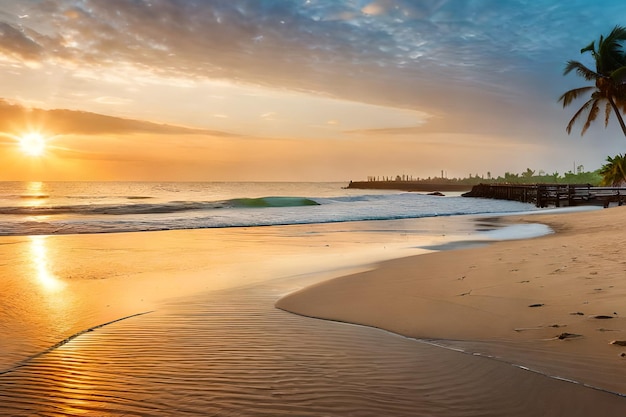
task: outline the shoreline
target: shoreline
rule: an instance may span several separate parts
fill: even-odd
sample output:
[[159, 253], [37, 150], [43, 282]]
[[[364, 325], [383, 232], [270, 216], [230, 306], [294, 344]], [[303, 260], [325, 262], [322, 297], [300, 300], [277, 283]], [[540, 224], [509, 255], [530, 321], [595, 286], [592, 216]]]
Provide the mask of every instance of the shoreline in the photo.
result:
[[552, 214], [535, 214], [500, 217], [502, 221], [513, 224], [544, 223], [557, 233], [529, 239], [491, 243], [486, 247], [470, 248], [424, 254], [382, 262], [375, 269], [323, 282], [285, 296], [276, 303], [277, 308], [301, 315], [380, 328], [414, 339], [434, 340], [464, 350], [504, 357], [521, 364], [615, 392], [626, 393], [626, 379], [611, 370], [626, 363], [626, 347], [620, 345], [626, 338], [626, 314], [622, 301], [626, 295], [626, 284], [622, 282], [626, 261], [622, 261], [619, 249], [626, 240], [615, 226], [626, 212], [620, 207], [595, 211]]
[[[462, 414], [522, 416], [535, 415], [623, 415], [624, 399], [611, 394], [605, 386], [590, 380], [604, 392], [546, 377], [581, 358], [560, 350], [555, 372], [531, 373], [510, 364], [526, 363], [507, 350], [507, 361], [486, 359], [504, 350], [494, 343], [482, 345], [444, 341], [447, 349], [368, 328], [306, 319], [273, 307], [277, 298], [295, 290], [337, 277], [373, 269], [375, 262], [423, 252], [420, 245], [450, 240], [458, 240], [503, 224], [501, 219], [460, 217], [307, 226], [95, 235], [36, 236], [0, 239], [0, 253], [11, 262], [0, 265], [5, 305], [0, 314], [0, 327], [10, 336], [2, 347], [4, 370], [0, 383], [6, 412], [54, 413], [72, 403], [74, 414], [89, 413], [160, 415], [186, 411], [190, 414], [249, 414], [262, 408], [267, 414], [330, 415], [434, 415], [450, 417]], [[615, 362], [598, 370], [604, 374], [614, 372]], [[585, 358], [586, 366], [602, 364], [592, 358]]]

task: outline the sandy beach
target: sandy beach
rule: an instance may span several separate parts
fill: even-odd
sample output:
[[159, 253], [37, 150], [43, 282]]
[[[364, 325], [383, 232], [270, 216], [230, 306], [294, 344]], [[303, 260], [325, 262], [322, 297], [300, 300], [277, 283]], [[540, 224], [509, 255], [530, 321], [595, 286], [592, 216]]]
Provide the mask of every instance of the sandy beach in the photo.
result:
[[[626, 348], [608, 344], [613, 339], [622, 339], [623, 329], [619, 299], [625, 288], [620, 282], [619, 230], [605, 226], [618, 224], [622, 208], [587, 213], [503, 219], [499, 221], [547, 222], [559, 232], [548, 237], [407, 257], [424, 251], [417, 246], [449, 241], [452, 231], [483, 229], [485, 218], [418, 219], [398, 221], [92, 235], [28, 236], [0, 238], [2, 308], [0, 312], [1, 349], [0, 388], [0, 415], [112, 415], [373, 416], [558, 416], [623, 415], [626, 399], [610, 391], [624, 392], [623, 359], [620, 355]], [[447, 234], [439, 239], [421, 237], [426, 224]], [[359, 326], [304, 317], [283, 310], [365, 325]], [[559, 340], [554, 337], [567, 332], [583, 335]], [[378, 327], [421, 339], [408, 338], [368, 326]], [[545, 375], [576, 379], [578, 385]], [[615, 317], [610, 319], [592, 319], [599, 314]]]
[[626, 221], [626, 208], [617, 207], [598, 211], [564, 214], [543, 214], [503, 218], [510, 222], [539, 222], [549, 225], [557, 233], [529, 240], [500, 242], [487, 247], [439, 252], [381, 263], [376, 269], [322, 283], [287, 296], [276, 303], [279, 308], [308, 316], [373, 326], [413, 338], [431, 340], [439, 344], [529, 368], [544, 375], [570, 379], [598, 388], [626, 394], [626, 313], [624, 302], [626, 295], [624, 247], [626, 240], [622, 227]]

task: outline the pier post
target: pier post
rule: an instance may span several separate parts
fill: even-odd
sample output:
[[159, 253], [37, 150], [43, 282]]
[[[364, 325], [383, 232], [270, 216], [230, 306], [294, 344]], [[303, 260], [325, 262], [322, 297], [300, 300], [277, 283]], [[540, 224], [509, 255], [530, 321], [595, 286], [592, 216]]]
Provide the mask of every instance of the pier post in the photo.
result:
[[540, 208], [546, 207], [545, 198], [546, 190], [546, 186], [544, 185], [538, 185], [536, 191], [536, 206]]

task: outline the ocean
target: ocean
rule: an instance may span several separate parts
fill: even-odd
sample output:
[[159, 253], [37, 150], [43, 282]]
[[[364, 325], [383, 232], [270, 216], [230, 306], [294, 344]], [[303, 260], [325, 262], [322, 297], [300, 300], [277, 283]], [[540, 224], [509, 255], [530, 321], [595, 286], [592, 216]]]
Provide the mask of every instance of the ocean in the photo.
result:
[[366, 270], [383, 260], [488, 241], [529, 237], [550, 233], [549, 227], [537, 224], [506, 225], [495, 220], [500, 215], [541, 210], [518, 202], [463, 198], [457, 192], [443, 197], [396, 191], [345, 189], [346, 183], [169, 183], [141, 182], [1, 182], [0, 187], [0, 353], [0, 415], [115, 415], [366, 416], [433, 416], [538, 415], [557, 392], [572, 399], [563, 405], [564, 413], [580, 409], [576, 389], [499, 362], [462, 354], [376, 329], [303, 317], [273, 307], [283, 295], [329, 279]]
[[443, 197], [411, 192], [347, 189], [345, 183], [325, 183], [203, 182], [0, 182], [0, 236], [103, 233], [213, 228], [244, 227], [378, 220], [408, 219], [477, 214], [494, 214], [535, 211], [534, 205], [508, 201], [463, 198], [457, 192]]

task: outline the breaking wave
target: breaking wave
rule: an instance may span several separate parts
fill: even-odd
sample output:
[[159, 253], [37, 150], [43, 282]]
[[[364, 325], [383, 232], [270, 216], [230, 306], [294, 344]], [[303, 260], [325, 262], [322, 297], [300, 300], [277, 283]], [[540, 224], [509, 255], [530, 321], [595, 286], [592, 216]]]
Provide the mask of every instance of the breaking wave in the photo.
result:
[[[319, 203], [311, 199], [302, 197], [264, 197], [260, 198], [239, 198], [222, 201], [207, 202], [189, 201], [175, 201], [164, 203], [140, 203], [119, 205], [115, 204], [90, 204], [47, 206], [18, 206], [0, 207], [0, 214], [11, 215], [18, 215], [41, 216], [66, 214], [87, 215], [118, 215], [175, 213], [189, 211], [218, 209], [225, 208], [255, 208], [278, 207], [294, 207], [319, 205]], [[145, 199], [149, 197], [127, 197], [131, 200]]]

